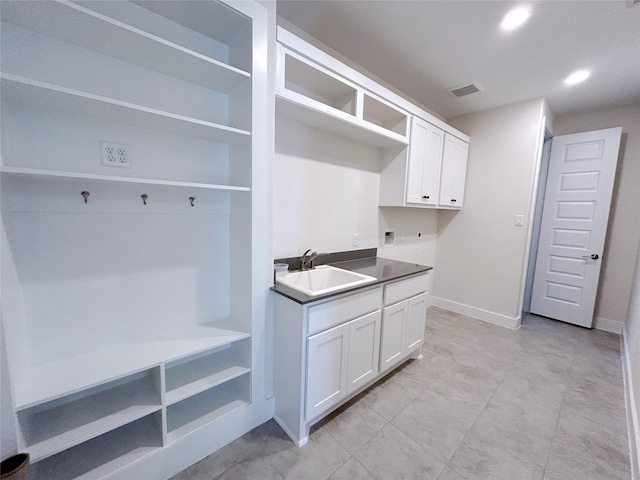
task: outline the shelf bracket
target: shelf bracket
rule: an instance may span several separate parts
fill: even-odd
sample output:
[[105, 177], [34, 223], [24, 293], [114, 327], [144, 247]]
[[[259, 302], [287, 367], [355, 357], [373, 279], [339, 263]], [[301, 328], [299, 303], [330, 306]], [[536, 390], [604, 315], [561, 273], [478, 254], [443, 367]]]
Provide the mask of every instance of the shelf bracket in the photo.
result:
[[84, 199], [84, 203], [87, 204], [88, 202], [88, 198], [90, 194], [88, 191], [82, 191], [81, 194], [82, 195]]
[[141, 197], [143, 201], [144, 205], [148, 205], [147, 204], [148, 195], [146, 194], [142, 194]]

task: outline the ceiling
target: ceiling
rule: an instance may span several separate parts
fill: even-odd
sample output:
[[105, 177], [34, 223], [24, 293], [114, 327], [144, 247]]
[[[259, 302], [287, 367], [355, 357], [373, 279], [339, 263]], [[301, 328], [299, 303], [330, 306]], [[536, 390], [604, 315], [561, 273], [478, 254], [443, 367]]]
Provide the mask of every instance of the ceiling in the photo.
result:
[[[446, 119], [531, 98], [545, 97], [556, 116], [594, 109], [640, 103], [640, 4], [633, 5], [633, 0], [584, 1], [560, 0], [531, 2], [473, 1], [333, 0], [277, 0], [277, 14], [283, 18]], [[499, 24], [506, 12], [516, 5], [532, 6], [532, 13], [527, 23], [518, 30], [507, 33], [500, 31]], [[562, 82], [572, 71], [583, 68], [592, 69], [591, 78], [570, 88]], [[446, 89], [465, 85], [476, 81], [483, 90], [460, 99], [453, 96]]]

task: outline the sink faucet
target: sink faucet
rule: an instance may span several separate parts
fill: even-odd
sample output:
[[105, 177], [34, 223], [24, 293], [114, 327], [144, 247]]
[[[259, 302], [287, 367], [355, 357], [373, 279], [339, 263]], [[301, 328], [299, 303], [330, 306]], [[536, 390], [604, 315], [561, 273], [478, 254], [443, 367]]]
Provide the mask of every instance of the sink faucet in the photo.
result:
[[307, 270], [315, 268], [314, 263], [315, 259], [319, 256], [328, 255], [327, 253], [318, 253], [309, 249], [302, 256], [300, 260], [300, 270]]

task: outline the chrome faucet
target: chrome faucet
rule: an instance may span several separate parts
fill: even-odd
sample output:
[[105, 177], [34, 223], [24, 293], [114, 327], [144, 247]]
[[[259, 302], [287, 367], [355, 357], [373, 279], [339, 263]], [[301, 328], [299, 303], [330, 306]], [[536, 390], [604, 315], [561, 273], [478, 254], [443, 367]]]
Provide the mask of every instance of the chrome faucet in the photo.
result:
[[314, 263], [315, 259], [319, 256], [328, 255], [327, 253], [318, 253], [309, 249], [301, 256], [300, 263], [300, 270], [309, 270], [315, 268]]

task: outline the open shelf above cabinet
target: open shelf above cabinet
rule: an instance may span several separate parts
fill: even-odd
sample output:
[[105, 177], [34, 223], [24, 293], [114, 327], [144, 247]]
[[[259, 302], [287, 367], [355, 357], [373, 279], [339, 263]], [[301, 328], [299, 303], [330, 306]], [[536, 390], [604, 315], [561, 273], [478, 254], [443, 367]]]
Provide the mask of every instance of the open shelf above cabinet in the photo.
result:
[[396, 134], [376, 125], [368, 125], [363, 122], [345, 115], [336, 114], [320, 107], [300, 102], [281, 94], [276, 95], [276, 115], [285, 118], [348, 138], [375, 147], [389, 147], [406, 146], [408, 142], [406, 137]]
[[403, 146], [408, 145], [408, 114], [386, 103], [375, 98], [362, 88], [299, 55], [280, 46], [278, 50], [278, 85], [276, 111], [277, 116], [286, 118], [376, 147]]
[[132, 339], [127, 343], [37, 366], [26, 369], [20, 382], [14, 385], [15, 409], [19, 411], [114, 380], [145, 370], [161, 363], [174, 361], [187, 356], [225, 345], [251, 336], [247, 333], [217, 328], [211, 325], [201, 325], [162, 333], [152, 333], [143, 339]]
[[50, 1], [48, 2], [4, 2], [2, 9], [2, 21], [100, 53], [205, 87], [228, 93], [237, 88], [238, 84], [250, 78], [250, 73], [148, 32], [71, 2]]
[[248, 131], [143, 106], [81, 91], [4, 73], [0, 76], [1, 88], [0, 95], [4, 101], [19, 103], [81, 116], [87, 116], [108, 121], [211, 141], [232, 144], [250, 136]]

